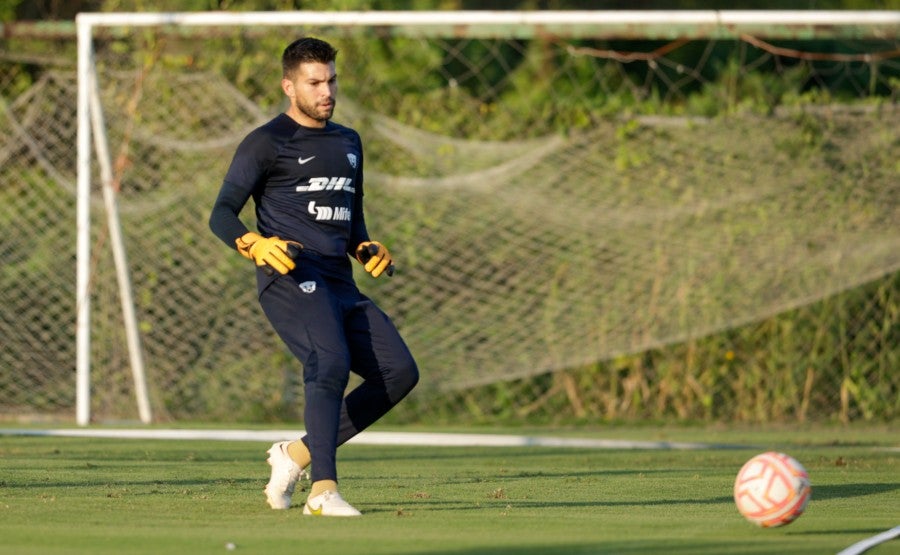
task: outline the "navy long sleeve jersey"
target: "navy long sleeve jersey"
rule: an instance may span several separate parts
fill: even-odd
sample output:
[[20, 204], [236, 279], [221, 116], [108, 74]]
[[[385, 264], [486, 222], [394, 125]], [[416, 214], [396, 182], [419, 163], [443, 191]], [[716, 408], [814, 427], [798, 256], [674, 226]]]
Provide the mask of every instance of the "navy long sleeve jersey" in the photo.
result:
[[368, 239], [363, 213], [363, 155], [360, 137], [354, 130], [329, 121], [323, 129], [303, 127], [285, 114], [281, 114], [252, 132], [238, 146], [210, 216], [210, 227], [221, 240], [235, 249], [235, 240], [248, 231], [237, 215], [252, 195], [254, 200], [259, 231], [265, 237], [275, 236], [302, 243], [306, 249], [324, 257], [340, 257], [346, 261], [346, 254], [351, 254], [359, 243]]

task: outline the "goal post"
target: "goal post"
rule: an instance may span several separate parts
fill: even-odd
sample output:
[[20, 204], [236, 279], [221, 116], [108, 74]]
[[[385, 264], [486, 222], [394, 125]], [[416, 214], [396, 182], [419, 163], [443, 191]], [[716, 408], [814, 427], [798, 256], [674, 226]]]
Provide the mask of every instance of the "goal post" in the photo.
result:
[[[556, 37], [568, 39], [652, 39], [657, 40], [740, 39], [744, 36], [766, 39], [810, 39], [817, 38], [892, 39], [900, 26], [900, 13], [861, 11], [597, 11], [492, 12], [485, 11], [433, 12], [194, 12], [146, 13], [82, 13], [77, 16], [77, 106], [76, 371], [76, 422], [82, 426], [91, 422], [91, 233], [92, 159], [98, 163], [108, 228], [136, 398], [141, 421], [150, 422], [154, 419], [142, 352], [141, 331], [129, 275], [128, 256], [122, 236], [108, 144], [98, 88], [93, 36], [98, 29], [145, 27], [174, 28], [300, 26], [304, 29], [356, 29], [376, 36], [380, 33], [413, 39], [436, 38], [448, 40], [504, 38], [525, 39]], [[643, 347], [657, 345], [706, 330], [691, 327], [645, 343]], [[562, 162], [566, 157], [551, 142], [544, 142], [539, 157]], [[533, 146], [524, 142], [513, 145], [494, 144], [498, 150], [520, 151], [525, 158]], [[561, 325], [568, 316], [555, 313], [556, 308], [546, 308], [549, 327]], [[869, 279], [892, 268], [883, 265], [846, 281]], [[629, 350], [624, 344], [603, 352], [606, 357]], [[522, 159], [508, 158], [509, 165], [497, 165], [504, 171]], [[483, 143], [472, 146], [471, 155], [491, 145]], [[584, 357], [564, 358], [567, 363], [591, 360]], [[603, 325], [592, 339], [602, 342]], [[623, 159], [622, 165], [637, 164], [636, 160]], [[523, 354], [517, 365], [532, 355]], [[488, 101], [483, 103], [484, 110], [491, 109]], [[746, 315], [745, 322], [759, 315]], [[473, 375], [468, 383], [478, 382]], [[479, 71], [473, 63], [472, 73]]]

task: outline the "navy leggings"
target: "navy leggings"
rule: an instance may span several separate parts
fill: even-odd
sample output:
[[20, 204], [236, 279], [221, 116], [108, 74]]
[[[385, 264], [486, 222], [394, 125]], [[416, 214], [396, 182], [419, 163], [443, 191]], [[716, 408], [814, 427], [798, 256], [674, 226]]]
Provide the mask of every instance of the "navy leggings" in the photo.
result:
[[[272, 281], [261, 291], [259, 300], [265, 314], [280, 337], [303, 365], [305, 403], [304, 422], [307, 434], [302, 439], [311, 452], [311, 480], [315, 481], [329, 479], [337, 481], [336, 448], [379, 419], [408, 394], [417, 383], [419, 375], [415, 361], [391, 320], [369, 299], [359, 292], [349, 273], [344, 277], [334, 277], [318, 270], [315, 264], [307, 263], [301, 258], [295, 270]], [[364, 382], [344, 397], [351, 371], [362, 377]]]

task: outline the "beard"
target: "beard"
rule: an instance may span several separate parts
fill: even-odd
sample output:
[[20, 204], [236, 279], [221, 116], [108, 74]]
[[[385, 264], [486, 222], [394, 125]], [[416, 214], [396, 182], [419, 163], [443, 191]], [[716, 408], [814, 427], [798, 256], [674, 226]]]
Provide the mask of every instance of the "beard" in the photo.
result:
[[330, 106], [325, 108], [316, 103], [307, 103], [296, 97], [294, 104], [295, 108], [300, 112], [316, 121], [323, 122], [329, 120], [332, 116], [336, 102], [334, 98], [330, 99]]

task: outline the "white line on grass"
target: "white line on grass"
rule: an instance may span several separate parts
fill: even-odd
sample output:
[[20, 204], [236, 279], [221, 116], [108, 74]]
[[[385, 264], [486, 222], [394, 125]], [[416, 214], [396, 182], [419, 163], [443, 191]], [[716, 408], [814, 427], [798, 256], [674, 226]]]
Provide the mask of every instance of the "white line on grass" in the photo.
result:
[[[392, 432], [364, 431], [352, 439], [349, 443], [369, 445], [401, 445], [450, 447], [471, 446], [506, 447], [544, 447], [610, 449], [681, 450], [691, 450], [737, 448], [745, 448], [745, 446], [685, 442], [621, 440], [590, 438], [568, 438], [540, 436], [452, 433]], [[0, 435], [107, 438], [124, 439], [216, 440], [229, 441], [250, 441], [271, 442], [296, 438], [300, 433], [296, 430], [270, 430], [266, 431], [244, 430], [153, 429], [4, 429], [0, 428]]]
[[896, 527], [856, 543], [838, 553], [837, 555], [857, 555], [862, 553], [874, 546], [892, 539], [900, 537], [900, 526], [896, 526]]

